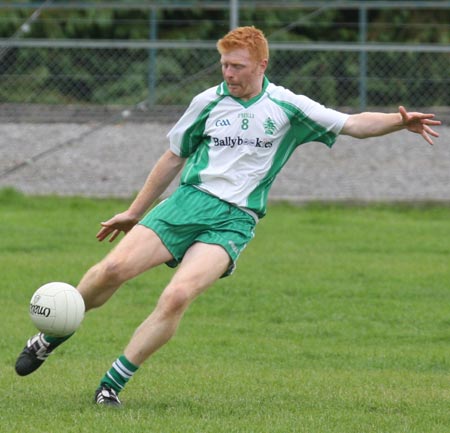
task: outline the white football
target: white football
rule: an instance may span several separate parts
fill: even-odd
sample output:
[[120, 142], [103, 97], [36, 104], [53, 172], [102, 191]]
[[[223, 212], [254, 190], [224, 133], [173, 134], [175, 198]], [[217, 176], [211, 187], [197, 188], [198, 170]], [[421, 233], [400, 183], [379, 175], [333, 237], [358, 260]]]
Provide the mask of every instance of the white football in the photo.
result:
[[37, 289], [33, 295], [30, 302], [29, 311], [30, 317], [35, 326], [42, 332], [50, 336], [61, 337], [66, 336], [74, 332], [80, 325], [84, 317], [85, 309], [83, 298], [76, 288], [67, 283], [59, 282], [52, 282], [44, 285]]

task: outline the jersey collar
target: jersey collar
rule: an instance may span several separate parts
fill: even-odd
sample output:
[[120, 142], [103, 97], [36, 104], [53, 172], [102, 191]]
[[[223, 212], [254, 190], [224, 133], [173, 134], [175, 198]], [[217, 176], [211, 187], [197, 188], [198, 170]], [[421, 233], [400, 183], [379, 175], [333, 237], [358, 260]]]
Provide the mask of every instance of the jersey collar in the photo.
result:
[[246, 101], [243, 100], [239, 98], [233, 97], [230, 93], [226, 82], [224, 80], [217, 88], [216, 93], [220, 96], [229, 96], [244, 106], [248, 107], [260, 99], [265, 92], [266, 89], [270, 83], [267, 77], [265, 76], [264, 76], [262, 88], [261, 92], [257, 95], [250, 99]]

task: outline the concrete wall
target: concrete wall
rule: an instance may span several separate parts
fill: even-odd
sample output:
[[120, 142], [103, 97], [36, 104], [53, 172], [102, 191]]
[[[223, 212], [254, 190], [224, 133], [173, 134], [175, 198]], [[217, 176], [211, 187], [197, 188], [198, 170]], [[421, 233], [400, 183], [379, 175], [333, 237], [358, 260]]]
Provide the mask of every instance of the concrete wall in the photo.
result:
[[[101, 123], [52, 123], [46, 124], [0, 123], [0, 188], [13, 187], [27, 194], [48, 194], [69, 195], [131, 197], [139, 190], [151, 168], [159, 156], [167, 147], [166, 135], [172, 125], [163, 123], [126, 123], [109, 126]], [[450, 126], [437, 127], [441, 135], [435, 142], [435, 146], [430, 146], [418, 135], [403, 131], [383, 137], [361, 140], [340, 136], [332, 150], [320, 143], [309, 143], [298, 148], [274, 184], [270, 196], [271, 200], [284, 199], [299, 202], [315, 200], [350, 201], [450, 201]]]

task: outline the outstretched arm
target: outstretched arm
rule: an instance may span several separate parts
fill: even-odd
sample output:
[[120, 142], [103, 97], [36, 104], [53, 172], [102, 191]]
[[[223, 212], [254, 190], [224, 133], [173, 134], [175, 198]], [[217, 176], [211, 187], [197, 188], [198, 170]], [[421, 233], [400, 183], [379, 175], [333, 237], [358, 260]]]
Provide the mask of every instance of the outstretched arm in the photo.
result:
[[117, 214], [107, 221], [101, 223], [102, 227], [96, 236], [99, 241], [102, 241], [111, 235], [109, 241], [113, 242], [122, 231], [126, 233], [138, 222], [143, 215], [154, 202], [166, 189], [180, 171], [186, 161], [169, 150], [162, 155], [150, 173], [144, 185], [128, 209], [121, 213]]
[[403, 106], [399, 106], [399, 113], [384, 113], [368, 112], [350, 115], [342, 129], [341, 134], [348, 135], [358, 138], [365, 138], [379, 136], [387, 134], [404, 129], [420, 134], [430, 145], [434, 144], [430, 136], [437, 137], [440, 135], [430, 127], [440, 125], [440, 121], [434, 120], [435, 115], [416, 112], [407, 112]]

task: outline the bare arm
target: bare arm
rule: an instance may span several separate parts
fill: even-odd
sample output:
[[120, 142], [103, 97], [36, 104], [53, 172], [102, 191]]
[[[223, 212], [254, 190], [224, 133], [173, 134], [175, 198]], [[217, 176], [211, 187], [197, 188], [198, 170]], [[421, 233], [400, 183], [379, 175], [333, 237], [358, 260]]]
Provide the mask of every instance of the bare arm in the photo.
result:
[[161, 156], [148, 176], [142, 188], [127, 210], [114, 216], [110, 220], [101, 223], [102, 227], [96, 236], [99, 241], [103, 241], [106, 238], [111, 235], [109, 241], [112, 242], [122, 231], [126, 233], [138, 222], [143, 215], [154, 202], [167, 188], [172, 181], [180, 171], [186, 161], [169, 150]]
[[441, 121], [433, 120], [436, 115], [413, 112], [407, 112], [403, 106], [399, 106], [399, 113], [387, 113], [366, 112], [349, 116], [341, 132], [342, 134], [352, 136], [356, 138], [363, 138], [379, 136], [387, 134], [404, 129], [420, 134], [429, 144], [434, 144], [430, 136], [437, 137], [440, 135], [430, 127], [440, 125]]
[[140, 219], [143, 215], [154, 202], [155, 200], [159, 198], [180, 171], [186, 160], [176, 155], [172, 151], [167, 150], [158, 161], [148, 176], [146, 181], [143, 187], [129, 207], [128, 212], [137, 219]]

